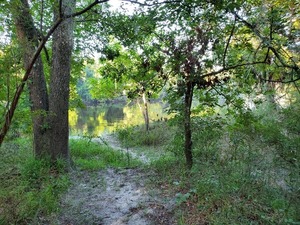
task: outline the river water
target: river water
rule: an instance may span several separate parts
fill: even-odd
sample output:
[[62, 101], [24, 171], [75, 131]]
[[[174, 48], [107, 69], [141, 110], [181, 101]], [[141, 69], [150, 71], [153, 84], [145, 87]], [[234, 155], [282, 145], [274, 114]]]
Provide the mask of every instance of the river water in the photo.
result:
[[[134, 103], [129, 104], [125, 103], [121, 103], [115, 104], [110, 103], [97, 106], [88, 107], [84, 109], [74, 109], [69, 111], [69, 116], [70, 136], [79, 136], [83, 135], [92, 136], [99, 136], [105, 133], [109, 133], [121, 128], [138, 125], [144, 124], [144, 121], [142, 113], [138, 104]], [[159, 120], [163, 119], [167, 117], [167, 113], [165, 111], [165, 105], [159, 101], [154, 103], [149, 103], [149, 112], [150, 122]]]

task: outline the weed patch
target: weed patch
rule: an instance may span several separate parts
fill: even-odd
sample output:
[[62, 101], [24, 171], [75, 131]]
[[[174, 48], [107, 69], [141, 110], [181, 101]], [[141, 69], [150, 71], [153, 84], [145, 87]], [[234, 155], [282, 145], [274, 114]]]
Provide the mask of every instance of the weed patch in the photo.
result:
[[78, 165], [81, 169], [88, 170], [96, 170], [106, 168], [106, 167], [125, 168], [135, 167], [141, 163], [137, 159], [133, 159], [130, 155], [117, 151], [116, 151], [109, 147], [105, 145], [101, 145], [98, 143], [96, 143], [82, 139], [83, 140], [71, 140], [70, 145], [72, 158], [77, 166]]
[[169, 143], [169, 140], [171, 140], [173, 133], [172, 127], [168, 126], [169, 125], [165, 122], [154, 122], [156, 123], [151, 123], [149, 132], [144, 130], [146, 129], [142, 126], [127, 127], [127, 128], [120, 129], [116, 131], [119, 139], [121, 142], [125, 147], [146, 146], [152, 146], [154, 147], [163, 146]]
[[57, 165], [52, 165], [49, 160], [40, 160], [34, 159], [32, 152], [31, 140], [27, 139], [17, 139], [12, 142], [7, 142], [1, 147], [0, 151], [2, 156], [0, 160], [0, 165], [1, 169], [0, 176], [0, 225], [15, 224], [38, 224], [43, 217], [59, 210], [59, 196], [66, 190], [69, 185], [69, 181], [68, 176], [64, 173], [65, 169], [65, 166], [63, 162], [58, 162]]

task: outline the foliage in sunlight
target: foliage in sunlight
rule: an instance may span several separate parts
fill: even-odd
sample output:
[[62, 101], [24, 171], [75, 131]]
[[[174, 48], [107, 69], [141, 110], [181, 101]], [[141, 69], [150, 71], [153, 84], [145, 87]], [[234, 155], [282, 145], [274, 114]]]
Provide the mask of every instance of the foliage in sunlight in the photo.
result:
[[[113, 0], [79, 1], [72, 0], [52, 1], [13, 0], [0, 2], [0, 205], [0, 224], [46, 224], [46, 217], [59, 213], [61, 196], [70, 184], [67, 171], [72, 168], [76, 172], [90, 173], [111, 167], [123, 169], [141, 167], [149, 171], [150, 183], [174, 199], [176, 220], [179, 225], [206, 224], [274, 224], [293, 225], [300, 224], [300, 191], [300, 6], [300, 0], [207, 0], [169, 0], [137, 0], [121, 1], [117, 10]], [[122, 147], [118, 150], [110, 148], [105, 136], [116, 135]], [[131, 149], [141, 161], [130, 155]]]

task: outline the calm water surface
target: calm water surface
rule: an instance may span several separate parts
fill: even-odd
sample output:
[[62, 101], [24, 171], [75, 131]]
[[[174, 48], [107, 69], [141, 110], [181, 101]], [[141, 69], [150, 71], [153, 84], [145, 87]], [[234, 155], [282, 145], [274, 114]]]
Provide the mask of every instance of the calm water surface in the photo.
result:
[[[80, 109], [70, 110], [69, 112], [70, 136], [84, 135], [88, 135], [99, 136], [106, 132], [112, 132], [119, 128], [137, 125], [144, 124], [144, 121], [142, 113], [138, 105], [136, 104], [128, 104], [125, 103], [121, 104], [103, 104], [96, 107], [88, 107], [85, 109]], [[149, 103], [149, 112], [150, 122], [159, 120], [166, 117], [165, 107], [163, 103]]]

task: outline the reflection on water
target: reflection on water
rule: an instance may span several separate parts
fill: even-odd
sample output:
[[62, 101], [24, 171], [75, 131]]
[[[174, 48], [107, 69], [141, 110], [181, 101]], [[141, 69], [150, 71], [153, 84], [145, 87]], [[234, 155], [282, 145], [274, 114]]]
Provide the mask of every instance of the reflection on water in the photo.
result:
[[[134, 104], [130, 105], [124, 105], [118, 104], [114, 105], [110, 104], [111, 105], [103, 105], [95, 107], [88, 107], [85, 109], [80, 109], [70, 110], [69, 113], [70, 136], [81, 135], [89, 135], [98, 136], [106, 132], [112, 132], [119, 128], [137, 125], [144, 124], [143, 116], [140, 109], [138, 105]], [[161, 103], [150, 103], [149, 106], [149, 113], [150, 121], [156, 121], [161, 119], [167, 117], [167, 115], [164, 111], [164, 105]]]

